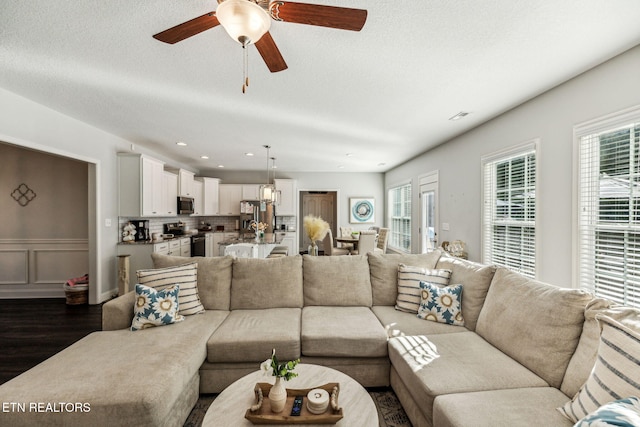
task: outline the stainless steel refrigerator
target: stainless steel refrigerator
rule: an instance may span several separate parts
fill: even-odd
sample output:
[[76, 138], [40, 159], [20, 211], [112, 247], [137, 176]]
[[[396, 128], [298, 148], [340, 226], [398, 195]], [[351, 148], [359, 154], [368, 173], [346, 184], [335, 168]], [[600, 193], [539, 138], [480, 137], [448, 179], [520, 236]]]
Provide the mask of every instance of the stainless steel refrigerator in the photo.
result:
[[261, 203], [260, 201], [252, 200], [242, 200], [240, 208], [240, 223], [241, 233], [247, 234], [250, 233], [255, 233], [255, 230], [251, 228], [252, 221], [265, 223], [269, 226], [265, 230], [265, 235], [272, 235], [275, 227], [275, 210], [272, 203]]

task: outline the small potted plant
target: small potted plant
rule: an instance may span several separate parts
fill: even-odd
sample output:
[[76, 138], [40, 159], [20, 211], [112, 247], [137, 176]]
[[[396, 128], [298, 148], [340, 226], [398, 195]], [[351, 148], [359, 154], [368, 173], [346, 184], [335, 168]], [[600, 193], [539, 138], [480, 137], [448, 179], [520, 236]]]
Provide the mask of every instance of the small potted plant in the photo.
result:
[[287, 392], [282, 380], [287, 381], [299, 375], [293, 372], [300, 360], [298, 359], [281, 363], [278, 360], [276, 356], [276, 350], [273, 348], [271, 357], [263, 362], [260, 366], [261, 370], [277, 378], [269, 393], [269, 399], [272, 412], [278, 413], [283, 411], [287, 397]]

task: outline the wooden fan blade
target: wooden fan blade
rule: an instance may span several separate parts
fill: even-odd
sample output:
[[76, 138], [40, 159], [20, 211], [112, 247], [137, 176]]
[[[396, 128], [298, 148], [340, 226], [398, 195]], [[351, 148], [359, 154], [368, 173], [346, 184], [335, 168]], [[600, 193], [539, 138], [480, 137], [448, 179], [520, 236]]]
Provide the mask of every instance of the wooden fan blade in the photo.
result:
[[355, 31], [360, 31], [366, 22], [367, 14], [367, 10], [311, 4], [281, 1], [275, 1], [271, 3], [269, 8], [270, 14], [274, 20], [340, 29]]
[[209, 13], [180, 24], [154, 35], [154, 38], [165, 43], [174, 44], [188, 38], [219, 25], [219, 22], [214, 12], [209, 12]]
[[282, 71], [288, 68], [278, 48], [269, 32], [267, 32], [254, 44], [271, 72], [277, 72]]

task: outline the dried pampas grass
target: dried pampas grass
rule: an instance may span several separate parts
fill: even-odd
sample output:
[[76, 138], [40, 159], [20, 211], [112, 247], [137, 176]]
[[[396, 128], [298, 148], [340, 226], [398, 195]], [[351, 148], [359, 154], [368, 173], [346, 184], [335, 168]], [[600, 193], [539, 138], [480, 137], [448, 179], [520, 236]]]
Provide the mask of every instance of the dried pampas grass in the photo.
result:
[[304, 227], [310, 240], [313, 242], [324, 239], [324, 238], [329, 230], [329, 224], [320, 217], [316, 217], [312, 215], [308, 215], [304, 217], [303, 222]]

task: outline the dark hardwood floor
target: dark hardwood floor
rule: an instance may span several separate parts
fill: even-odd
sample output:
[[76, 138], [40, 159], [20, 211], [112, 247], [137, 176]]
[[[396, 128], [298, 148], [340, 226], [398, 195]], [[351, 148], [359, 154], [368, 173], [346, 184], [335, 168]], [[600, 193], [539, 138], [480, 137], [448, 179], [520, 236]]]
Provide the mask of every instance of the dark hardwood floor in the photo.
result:
[[101, 329], [102, 305], [67, 305], [64, 298], [59, 299], [0, 299], [0, 384], [6, 382], [41, 362], [90, 333]]

